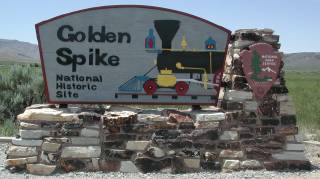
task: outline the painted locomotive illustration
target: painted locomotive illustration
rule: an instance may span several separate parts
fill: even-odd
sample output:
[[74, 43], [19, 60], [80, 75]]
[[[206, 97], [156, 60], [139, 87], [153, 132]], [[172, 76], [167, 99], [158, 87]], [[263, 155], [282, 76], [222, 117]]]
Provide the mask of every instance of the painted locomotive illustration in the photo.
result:
[[[174, 92], [175, 95], [182, 96], [188, 95], [188, 91], [190, 90], [192, 84], [199, 86], [205, 90], [213, 90], [219, 84], [224, 63], [225, 51], [216, 51], [216, 41], [210, 36], [204, 43], [204, 49], [199, 50], [193, 49], [187, 49], [188, 45], [185, 36], [182, 37], [181, 44], [181, 49], [172, 49], [172, 41], [179, 29], [180, 25], [180, 21], [176, 20], [154, 20], [154, 27], [162, 42], [162, 46], [160, 49], [156, 49], [155, 38], [153, 29], [149, 29], [149, 34], [145, 40], [145, 45], [146, 51], [157, 53], [157, 57], [155, 61], [155, 66], [142, 75], [135, 76], [119, 86], [118, 91], [125, 92], [143, 92], [148, 95], [155, 95], [163, 89], [171, 89], [170, 93]], [[157, 74], [152, 76], [150, 74], [153, 70], [157, 70]]]

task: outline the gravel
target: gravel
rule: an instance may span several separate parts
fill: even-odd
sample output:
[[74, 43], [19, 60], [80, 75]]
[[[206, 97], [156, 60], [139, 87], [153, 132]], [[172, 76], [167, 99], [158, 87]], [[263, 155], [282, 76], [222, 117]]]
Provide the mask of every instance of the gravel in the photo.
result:
[[169, 179], [174, 178], [187, 179], [191, 178], [204, 179], [209, 179], [213, 178], [218, 179], [228, 179], [232, 178], [243, 179], [256, 178], [260, 179], [271, 178], [288, 178], [292, 179], [301, 178], [315, 179], [320, 177], [320, 157], [318, 157], [318, 153], [320, 153], [320, 146], [316, 146], [308, 144], [306, 146], [306, 155], [313, 165], [313, 170], [309, 171], [264, 171], [266, 170], [255, 171], [249, 170], [229, 173], [205, 172], [198, 173], [178, 174], [168, 174], [150, 173], [146, 174], [138, 173], [123, 173], [117, 172], [113, 173], [91, 172], [81, 172], [61, 173], [57, 173], [51, 176], [40, 176], [32, 175], [25, 173], [10, 173], [5, 167], [4, 161], [6, 157], [5, 152], [8, 144], [0, 144], [0, 177], [4, 179], [37, 178], [37, 179], [42, 178], [48, 179], [53, 178], [75, 178], [80, 179], [95, 178], [93, 179], [111, 178], [142, 179], [140, 178], [151, 179]]

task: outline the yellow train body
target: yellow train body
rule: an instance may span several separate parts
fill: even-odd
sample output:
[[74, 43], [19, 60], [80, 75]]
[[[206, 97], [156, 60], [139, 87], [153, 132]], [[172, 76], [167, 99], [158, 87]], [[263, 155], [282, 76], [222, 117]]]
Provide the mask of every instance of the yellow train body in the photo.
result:
[[157, 75], [157, 77], [156, 82], [159, 87], [174, 87], [176, 83], [176, 77], [172, 74], [172, 70], [164, 69], [165, 70], [160, 70], [160, 74]]

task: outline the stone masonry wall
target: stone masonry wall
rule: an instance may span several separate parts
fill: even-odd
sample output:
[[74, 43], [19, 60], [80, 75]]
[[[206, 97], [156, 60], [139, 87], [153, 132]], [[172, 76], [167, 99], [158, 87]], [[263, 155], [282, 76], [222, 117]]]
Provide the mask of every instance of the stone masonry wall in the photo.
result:
[[218, 108], [211, 107], [200, 110], [184, 110], [180, 111], [167, 109], [160, 110], [152, 109], [142, 109], [119, 106], [112, 106], [107, 109], [71, 107], [67, 108], [58, 108], [54, 105], [43, 104], [30, 106], [23, 113], [18, 116], [19, 126], [19, 133], [8, 148], [6, 164], [8, 169], [13, 172], [24, 170], [33, 174], [48, 175], [54, 172], [86, 171], [123, 172], [160, 172], [179, 173], [205, 171], [233, 171], [250, 169], [254, 170], [263, 169], [271, 170], [292, 169], [310, 169], [311, 165], [304, 155], [304, 145], [295, 140], [295, 136], [298, 132], [293, 105], [284, 81], [284, 74], [282, 70], [277, 81], [273, 86], [262, 102], [258, 104], [253, 98], [251, 89], [244, 76], [241, 62], [239, 58], [239, 53], [250, 45], [259, 42], [265, 42], [273, 45], [275, 49], [279, 48], [279, 36], [273, 34], [273, 30], [265, 29], [236, 30], [230, 45], [223, 82], [223, 97]]

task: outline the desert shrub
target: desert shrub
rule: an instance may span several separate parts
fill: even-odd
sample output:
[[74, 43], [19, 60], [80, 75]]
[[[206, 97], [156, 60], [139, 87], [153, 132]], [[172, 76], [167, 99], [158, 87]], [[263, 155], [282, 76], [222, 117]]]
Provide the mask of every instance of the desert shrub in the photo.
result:
[[19, 65], [12, 65], [8, 70], [0, 72], [0, 119], [2, 122], [6, 119], [14, 119], [19, 113], [23, 112], [24, 108], [32, 104], [37, 103], [42, 103], [44, 100], [44, 85], [41, 74], [41, 70], [37, 68], [26, 65], [23, 66]]

